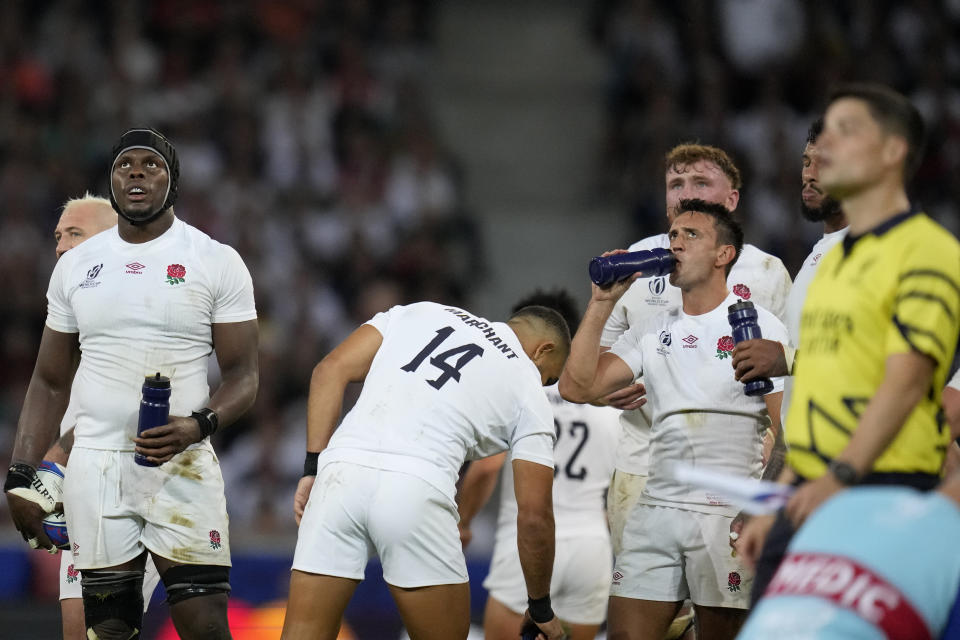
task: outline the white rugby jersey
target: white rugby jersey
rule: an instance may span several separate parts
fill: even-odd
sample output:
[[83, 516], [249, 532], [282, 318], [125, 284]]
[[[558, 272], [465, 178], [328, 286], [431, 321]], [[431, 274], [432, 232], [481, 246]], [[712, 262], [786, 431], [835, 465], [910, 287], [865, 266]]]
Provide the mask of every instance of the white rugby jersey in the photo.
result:
[[[788, 330], [791, 345], [795, 348], [799, 345], [799, 336], [802, 311], [808, 288], [819, 266], [821, 258], [826, 255], [829, 250], [846, 236], [848, 232], [848, 226], [843, 229], [824, 235], [813, 247], [810, 254], [806, 257], [802, 266], [798, 272], [786, 301], [786, 314], [784, 320]], [[784, 394], [782, 404], [781, 415], [786, 417], [793, 386], [793, 376], [788, 376], [785, 380]]]
[[951, 387], [955, 389], [960, 390], [960, 369], [959, 369], [948, 382], [946, 386]]
[[[49, 284], [47, 326], [55, 331], [79, 334], [81, 360], [73, 382], [71, 404], [76, 411], [75, 445], [94, 449], [134, 450], [132, 439], [136, 434], [144, 376], [160, 373], [171, 379], [171, 415], [186, 416], [207, 404], [210, 395], [207, 380], [208, 359], [213, 350], [211, 324], [247, 321], [256, 318], [252, 281], [248, 271], [237, 252], [176, 218], [170, 229], [152, 241], [135, 245], [121, 240], [117, 229], [104, 231], [64, 254], [57, 262]], [[207, 439], [190, 447], [209, 446]]]
[[[650, 435], [649, 478], [641, 498], [645, 503], [678, 506], [706, 512], [735, 513], [723, 498], [674, 480], [672, 466], [678, 462], [745, 477], [760, 477], [762, 466], [762, 433], [771, 424], [763, 397], [746, 397], [743, 383], [736, 381], [731, 363], [733, 343], [727, 315], [727, 308], [739, 299], [731, 293], [716, 309], [704, 314], [690, 317], [679, 308], [664, 312], [640, 325], [632, 327], [611, 347], [611, 351], [625, 362], [636, 376], [643, 374], [648, 393], [648, 404], [653, 421]], [[765, 338], [786, 342], [788, 338], [785, 326], [773, 314], [758, 306], [758, 322]], [[782, 391], [784, 381], [778, 377], [774, 382], [774, 392]]]
[[382, 333], [383, 341], [373, 361], [357, 403], [345, 417], [319, 458], [321, 466], [336, 461], [416, 475], [442, 492], [454, 503], [456, 477], [464, 460], [485, 457], [510, 449], [513, 457], [553, 467], [554, 430], [551, 409], [543, 389], [539, 371], [525, 353], [512, 329], [505, 323], [488, 321], [457, 308], [423, 301], [377, 314], [367, 323]]
[[[547, 389], [547, 396], [553, 409], [554, 430], [557, 436], [554, 448], [555, 468], [553, 498], [556, 538], [564, 538], [596, 535], [604, 536], [609, 534], [604, 507], [604, 499], [613, 470], [619, 429], [618, 411], [612, 408], [570, 403], [562, 399], [555, 385]], [[517, 525], [517, 506], [514, 488], [512, 466], [508, 460], [502, 469], [497, 537], [516, 537]]]
[[[742, 299], [750, 300], [784, 320], [787, 296], [792, 286], [789, 273], [780, 259], [746, 243], [739, 258], [731, 270], [727, 280], [729, 289]], [[634, 283], [616, 304], [604, 328], [601, 340], [601, 346], [610, 347], [628, 329], [664, 311], [679, 308], [682, 302], [680, 289], [670, 284], [667, 276], [653, 278], [641, 278]], [[636, 475], [648, 475], [649, 433], [651, 424], [649, 403], [637, 410], [623, 411], [620, 420], [623, 427], [617, 454], [616, 469]], [[670, 247], [668, 234], [658, 234], [644, 239], [630, 246], [628, 251], [636, 251]]]

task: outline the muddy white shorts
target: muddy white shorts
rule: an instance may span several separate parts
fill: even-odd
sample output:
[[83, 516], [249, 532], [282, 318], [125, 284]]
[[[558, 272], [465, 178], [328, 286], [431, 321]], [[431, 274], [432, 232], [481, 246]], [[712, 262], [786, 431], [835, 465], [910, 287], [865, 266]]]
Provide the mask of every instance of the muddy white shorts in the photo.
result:
[[622, 535], [626, 521], [630, 512], [636, 504], [647, 482], [647, 476], [633, 474], [617, 469], [614, 473], [607, 493], [607, 513], [611, 536], [611, 541], [614, 554], [619, 554], [621, 547]]
[[407, 588], [468, 582], [468, 576], [457, 527], [458, 517], [456, 508], [443, 493], [419, 478], [408, 474], [371, 468], [345, 462], [333, 462], [320, 469], [301, 521], [293, 564], [293, 568], [303, 572], [362, 580], [369, 557], [376, 553], [382, 563], [384, 580], [390, 585]]
[[732, 518], [724, 515], [703, 513], [676, 508], [637, 504], [628, 519], [623, 535], [623, 548], [616, 558], [610, 595], [638, 599], [669, 602], [689, 599], [698, 605], [748, 609], [753, 575], [729, 545], [729, 528]]
[[[554, 564], [550, 591], [552, 606], [557, 616], [569, 623], [586, 625], [601, 624], [606, 618], [609, 590], [610, 573], [613, 559], [609, 536], [583, 536], [556, 540]], [[528, 594], [520, 562], [515, 535], [498, 538], [495, 545], [489, 574], [483, 584], [490, 596], [521, 616], [527, 608]]]
[[[61, 563], [59, 575], [60, 592], [59, 599], [82, 599], [81, 574], [74, 566], [72, 554], [65, 552], [61, 552]], [[160, 576], [151, 557], [147, 555], [143, 585], [144, 611], [146, 611], [156, 587], [160, 581]]]
[[144, 467], [135, 463], [133, 452], [98, 450], [75, 447], [71, 453], [64, 479], [64, 508], [75, 568], [79, 570], [110, 567], [126, 562], [140, 555], [145, 549], [178, 563], [230, 566], [228, 523], [223, 482], [218, 461], [212, 450], [201, 448], [186, 450], [159, 467]]

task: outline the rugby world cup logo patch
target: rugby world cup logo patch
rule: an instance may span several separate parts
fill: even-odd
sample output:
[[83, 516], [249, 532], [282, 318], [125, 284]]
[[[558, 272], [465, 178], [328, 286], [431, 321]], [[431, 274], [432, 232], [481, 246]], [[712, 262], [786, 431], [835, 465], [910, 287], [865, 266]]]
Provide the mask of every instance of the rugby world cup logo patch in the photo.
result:
[[665, 289], [665, 285], [666, 279], [663, 277], [658, 277], [650, 280], [648, 284], [648, 288], [651, 294], [658, 296], [662, 295]]
[[80, 288], [92, 288], [100, 285], [98, 278], [103, 267], [103, 263], [94, 266], [88, 270], [84, 281], [80, 284]]
[[209, 535], [210, 545], [212, 549], [217, 550], [221, 549], [221, 537], [219, 531], [215, 530], [210, 530]]
[[167, 266], [167, 275], [166, 279], [168, 284], [175, 285], [185, 282], [186, 269], [183, 265], [177, 264], [172, 264]]

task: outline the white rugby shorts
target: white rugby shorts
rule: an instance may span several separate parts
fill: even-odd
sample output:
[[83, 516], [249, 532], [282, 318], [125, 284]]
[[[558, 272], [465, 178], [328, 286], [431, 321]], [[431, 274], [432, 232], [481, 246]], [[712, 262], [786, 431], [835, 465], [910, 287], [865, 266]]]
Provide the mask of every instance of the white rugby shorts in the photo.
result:
[[[61, 563], [59, 575], [60, 594], [58, 599], [82, 599], [81, 576], [80, 571], [74, 568], [72, 554], [65, 552], [61, 552]], [[160, 576], [151, 557], [147, 555], [143, 585], [144, 613], [147, 610], [154, 591], [160, 580]]]
[[624, 527], [630, 512], [636, 504], [647, 482], [647, 476], [634, 474], [616, 469], [612, 477], [607, 496], [607, 513], [613, 553], [619, 555], [622, 545], [622, 538]]
[[135, 463], [133, 451], [96, 450], [75, 447], [71, 453], [65, 475], [63, 500], [74, 565], [77, 570], [111, 567], [128, 561], [140, 555], [145, 549], [178, 563], [230, 566], [228, 523], [223, 481], [216, 455], [210, 449], [196, 448], [182, 452], [159, 467], [144, 467]]
[[697, 605], [747, 609], [754, 575], [729, 546], [729, 527], [733, 517], [717, 514], [710, 514], [670, 507], [637, 504], [627, 522], [623, 535], [623, 548], [615, 561], [610, 596], [669, 602], [690, 599]]
[[418, 477], [399, 472], [387, 471], [345, 462], [332, 462], [319, 470], [301, 521], [293, 564], [293, 568], [303, 572], [362, 580], [369, 556], [378, 555], [383, 567], [383, 577], [388, 584], [402, 588], [465, 583], [468, 577], [457, 526], [458, 516], [455, 506], [443, 493]]
[[[602, 624], [606, 617], [609, 589], [609, 580], [613, 559], [609, 536], [590, 536], [563, 538], [556, 541], [554, 562], [550, 593], [552, 606], [557, 616], [567, 622], [575, 624], [592, 625]], [[521, 616], [527, 608], [528, 594], [520, 562], [516, 535], [498, 537], [495, 545], [491, 562], [490, 572], [483, 584], [490, 596]]]

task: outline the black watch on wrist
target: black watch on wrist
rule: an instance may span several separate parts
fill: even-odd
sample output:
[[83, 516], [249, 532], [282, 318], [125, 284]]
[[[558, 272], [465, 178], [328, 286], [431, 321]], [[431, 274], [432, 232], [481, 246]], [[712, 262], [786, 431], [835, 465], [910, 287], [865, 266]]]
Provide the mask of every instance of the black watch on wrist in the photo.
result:
[[853, 466], [848, 463], [836, 460], [832, 460], [828, 465], [828, 470], [840, 484], [847, 486], [852, 486], [858, 484], [860, 480], [860, 475]]

